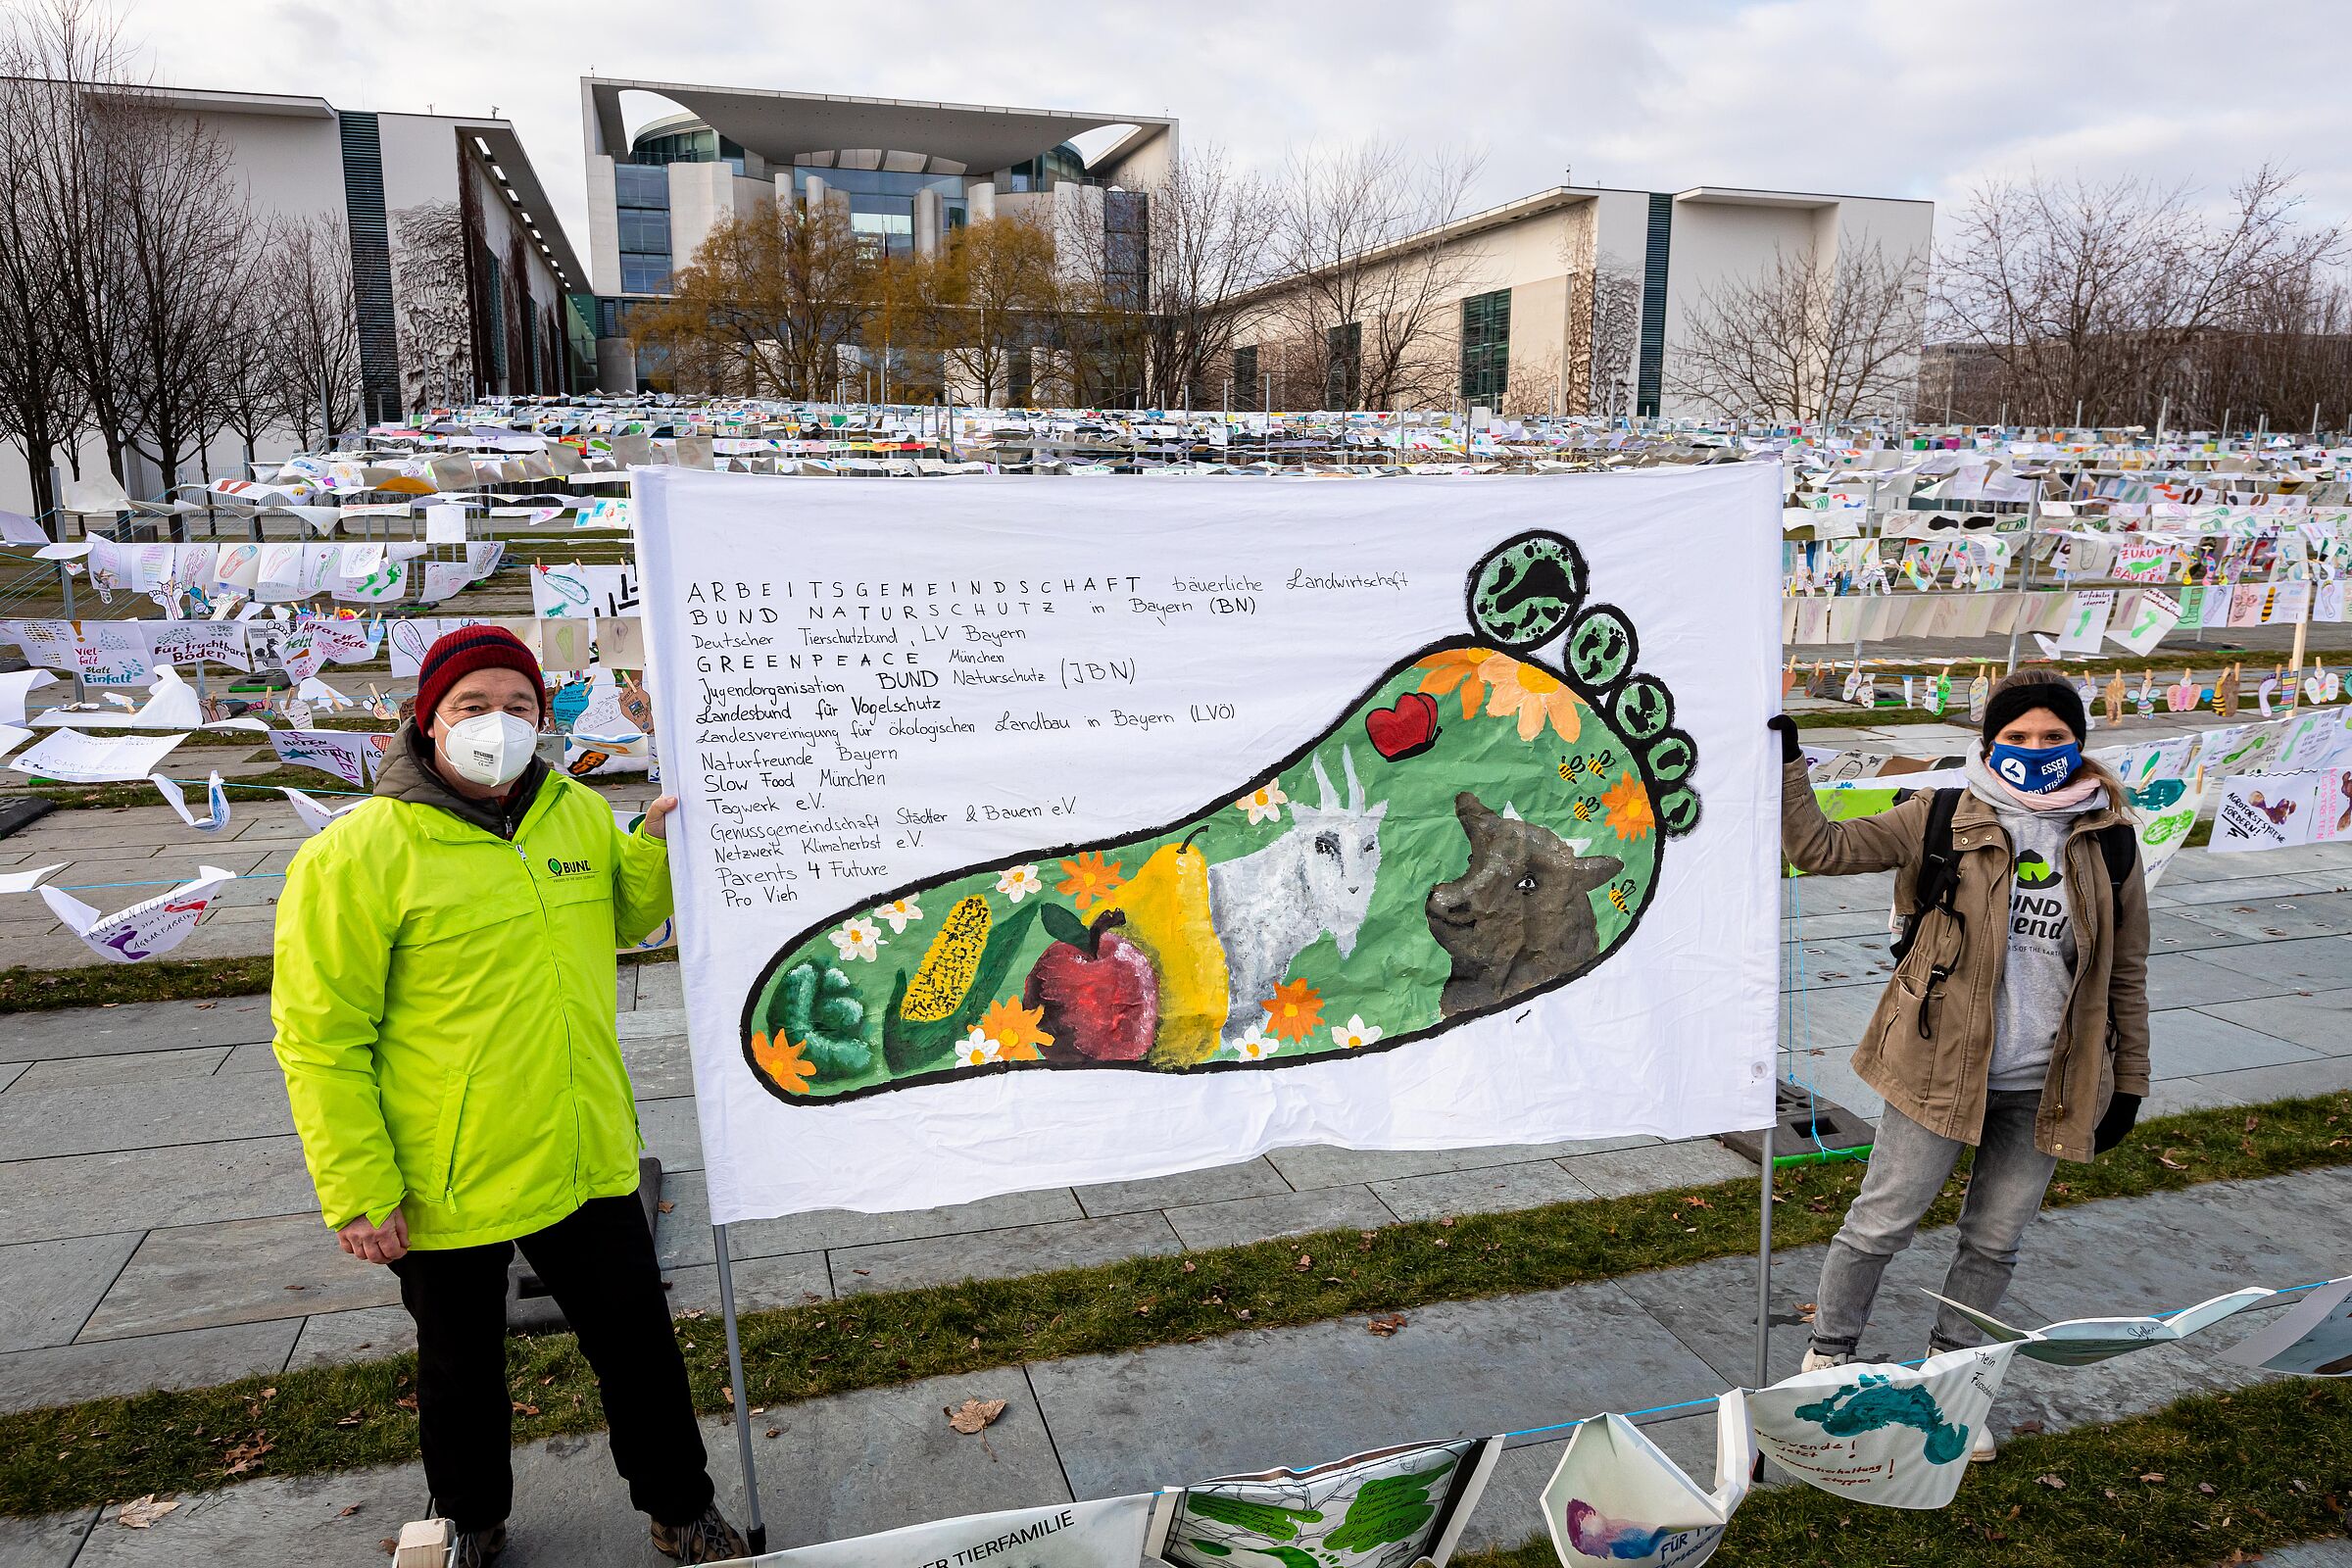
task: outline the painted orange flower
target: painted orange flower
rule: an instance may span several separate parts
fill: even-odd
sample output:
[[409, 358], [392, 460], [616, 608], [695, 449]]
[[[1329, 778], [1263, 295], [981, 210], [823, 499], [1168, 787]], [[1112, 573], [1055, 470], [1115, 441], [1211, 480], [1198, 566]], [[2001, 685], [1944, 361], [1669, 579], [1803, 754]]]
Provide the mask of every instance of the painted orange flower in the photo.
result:
[[1416, 667], [1427, 671], [1418, 688], [1421, 693], [1441, 695], [1459, 689], [1464, 719], [1476, 716], [1486, 683], [1480, 673], [1480, 666], [1491, 658], [1496, 657], [1492, 650], [1481, 648], [1458, 648], [1446, 650], [1417, 662]]
[[1610, 826], [1621, 839], [1632, 840], [1649, 836], [1655, 825], [1654, 812], [1646, 790], [1635, 776], [1627, 771], [1603, 794], [1601, 803]]
[[1304, 979], [1278, 983], [1273, 997], [1264, 1000], [1261, 1004], [1268, 1013], [1267, 1029], [1286, 1042], [1297, 1042], [1314, 1032], [1320, 1023], [1323, 1000]]
[[808, 1081], [815, 1075], [815, 1065], [804, 1056], [802, 1047], [792, 1043], [779, 1032], [771, 1042], [766, 1033], [754, 1033], [751, 1044], [755, 1060], [778, 1087], [790, 1094], [807, 1094], [808, 1089]]
[[1493, 686], [1486, 710], [1491, 717], [1516, 714], [1518, 734], [1523, 741], [1535, 741], [1547, 721], [1563, 742], [1574, 742], [1580, 734], [1583, 704], [1561, 679], [1536, 665], [1496, 653], [1482, 662], [1477, 673]]
[[1084, 852], [1074, 859], [1065, 858], [1060, 861], [1061, 869], [1069, 875], [1057, 885], [1057, 891], [1071, 897], [1078, 911], [1083, 914], [1095, 904], [1108, 899], [1125, 881], [1122, 862], [1106, 862], [1102, 852]]
[[1054, 1036], [1039, 1027], [1044, 1011], [1043, 1004], [1024, 1008], [1016, 999], [1004, 999], [992, 1003], [985, 1011], [978, 1026], [982, 1034], [997, 1046], [999, 1060], [1040, 1060], [1040, 1047], [1053, 1043]]

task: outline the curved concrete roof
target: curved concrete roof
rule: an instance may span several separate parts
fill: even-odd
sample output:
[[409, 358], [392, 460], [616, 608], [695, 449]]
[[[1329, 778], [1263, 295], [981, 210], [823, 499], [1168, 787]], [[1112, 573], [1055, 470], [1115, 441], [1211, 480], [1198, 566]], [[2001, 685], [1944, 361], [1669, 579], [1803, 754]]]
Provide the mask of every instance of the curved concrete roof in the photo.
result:
[[[1151, 135], [1173, 129], [1177, 122], [1163, 117], [1009, 108], [710, 86], [590, 76], [582, 79], [592, 152], [625, 157], [629, 144], [618, 106], [621, 92], [638, 90], [667, 98], [771, 165], [788, 166], [801, 154], [858, 148], [890, 148], [956, 161], [975, 172], [1004, 169], [1036, 156], [1076, 135], [1104, 126], [1130, 124]], [[1137, 137], [1129, 137], [1095, 161], [1100, 164], [1130, 149]]]

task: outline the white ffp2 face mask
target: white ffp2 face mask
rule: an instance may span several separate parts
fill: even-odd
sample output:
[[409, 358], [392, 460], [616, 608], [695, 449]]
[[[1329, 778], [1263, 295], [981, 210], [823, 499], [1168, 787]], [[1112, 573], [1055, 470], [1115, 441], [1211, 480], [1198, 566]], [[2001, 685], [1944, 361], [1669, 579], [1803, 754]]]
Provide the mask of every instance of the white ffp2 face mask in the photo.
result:
[[445, 733], [442, 748], [444, 759], [459, 775], [477, 785], [494, 788], [513, 782], [527, 766], [536, 747], [538, 731], [530, 723], [506, 712], [489, 712], [453, 723]]

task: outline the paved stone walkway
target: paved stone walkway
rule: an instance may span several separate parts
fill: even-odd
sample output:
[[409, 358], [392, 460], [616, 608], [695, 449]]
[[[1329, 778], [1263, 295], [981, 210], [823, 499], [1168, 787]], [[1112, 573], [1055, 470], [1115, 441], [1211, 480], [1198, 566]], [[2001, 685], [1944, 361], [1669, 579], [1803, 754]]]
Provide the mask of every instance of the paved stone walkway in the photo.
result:
[[[1373, 1337], [1356, 1318], [864, 1391], [755, 1414], [755, 1444], [772, 1546], [796, 1545], [992, 1508], [1112, 1495], [1274, 1464], [1314, 1462], [1398, 1440], [1517, 1433], [1470, 1525], [1465, 1545], [1515, 1544], [1541, 1529], [1536, 1499], [1568, 1433], [1542, 1429], [1593, 1412], [1707, 1399], [1749, 1368], [1753, 1263], [1733, 1258], [1547, 1292], [1416, 1308], [1394, 1338]], [[2009, 1309], [2022, 1322], [2181, 1306], [2244, 1283], [2298, 1284], [2341, 1270], [2352, 1236], [2352, 1170], [2338, 1169], [2063, 1209], [2037, 1220]], [[94, 1508], [39, 1520], [0, 1520], [0, 1568], [124, 1568], [203, 1562], [256, 1568], [378, 1561], [376, 1542], [424, 1506], [422, 1472], [414, 1464], [311, 1480], [268, 1480], [193, 1496], [150, 1531], [127, 1530]], [[597, 1438], [549, 1441], [518, 1450], [511, 1568], [657, 1562]], [[2249, 1379], [2217, 1355], [2262, 1320], [2250, 1313], [2187, 1342], [2083, 1369], [2016, 1363], [1994, 1416], [1997, 1431], [2031, 1418], [2052, 1431], [2152, 1408], [2185, 1393], [2226, 1390]], [[1936, 1232], [1891, 1267], [1865, 1350], [1898, 1358], [1921, 1353], [1933, 1307], [1916, 1289], [1939, 1283], [1954, 1238]], [[1774, 1376], [1791, 1373], [1802, 1348], [1794, 1314], [1815, 1286], [1820, 1249], [1782, 1254], [1774, 1275]], [[1695, 1475], [1712, 1464], [1712, 1414], [1702, 1408], [1655, 1417], [1650, 1436]], [[740, 1520], [744, 1495], [729, 1427], [712, 1420], [704, 1429], [724, 1506]], [[969, 1396], [1008, 1401], [986, 1443], [953, 1434], [940, 1411]], [[2316, 1547], [2301, 1560], [2315, 1568], [2334, 1560]]]
[[[409, 1348], [409, 1326], [388, 1274], [341, 1255], [320, 1224], [272, 1056], [266, 998], [249, 997], [0, 1017], [0, 1408], [21, 1408], [158, 1386], [191, 1386]], [[1656, 1190], [1740, 1176], [1753, 1168], [1710, 1140], [1669, 1144], [1637, 1137], [1603, 1142], [1418, 1152], [1288, 1149], [1250, 1162], [1156, 1180], [1011, 1195], [931, 1211], [884, 1215], [821, 1212], [731, 1228], [739, 1298], [749, 1308], [1240, 1244], [1275, 1236]], [[2326, 1092], [2352, 1083], [2352, 844], [2239, 857], [2183, 852], [2154, 899], [2152, 1113]], [[1850, 1070], [1852, 1048], [1886, 976], [1887, 876], [1798, 880], [1784, 1014], [1785, 1071], [1866, 1117], [1882, 1105]], [[615, 1004], [646, 1137], [669, 1177], [657, 1239], [678, 1310], [716, 1306], [715, 1275], [675, 965], [624, 968]]]

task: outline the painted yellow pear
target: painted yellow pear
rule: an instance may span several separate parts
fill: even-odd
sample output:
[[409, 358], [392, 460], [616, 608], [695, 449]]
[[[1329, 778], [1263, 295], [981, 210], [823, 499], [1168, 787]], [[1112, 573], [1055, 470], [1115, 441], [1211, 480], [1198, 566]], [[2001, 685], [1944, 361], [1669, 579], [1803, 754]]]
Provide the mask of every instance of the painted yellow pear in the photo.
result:
[[1229, 977], [1224, 952], [1211, 921], [1206, 856], [1188, 841], [1161, 846], [1104, 904], [1125, 914], [1125, 932], [1151, 955], [1158, 973], [1159, 1019], [1150, 1059], [1160, 1066], [1189, 1066], [1208, 1059], [1216, 1052], [1229, 1010]]

